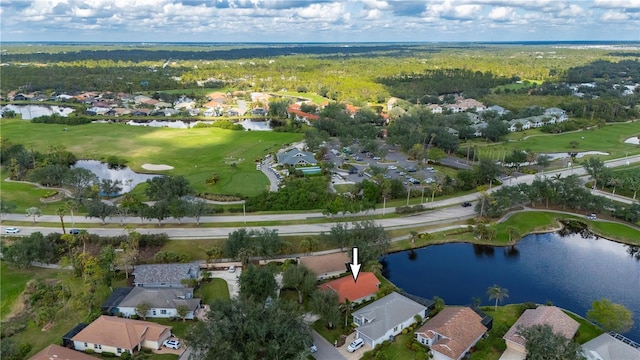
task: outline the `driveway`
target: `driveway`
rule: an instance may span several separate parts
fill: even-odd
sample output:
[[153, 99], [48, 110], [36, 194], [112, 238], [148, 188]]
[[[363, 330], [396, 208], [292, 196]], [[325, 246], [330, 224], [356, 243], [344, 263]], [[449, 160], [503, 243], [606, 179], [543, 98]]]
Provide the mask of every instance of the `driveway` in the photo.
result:
[[315, 359], [324, 360], [346, 360], [347, 358], [342, 355], [336, 348], [314, 330], [312, 330], [312, 335], [314, 343], [318, 349], [317, 353], [312, 354]]
[[232, 273], [228, 272], [228, 270], [216, 270], [210, 271], [211, 275], [211, 278], [220, 278], [226, 281], [228, 285], [229, 293], [231, 298], [237, 298], [239, 291], [239, 285], [238, 280], [242, 270], [240, 268], [236, 268], [236, 271]]
[[355, 339], [355, 332], [354, 332], [347, 336], [346, 343], [342, 346], [337, 348], [338, 352], [347, 360], [356, 360], [360, 359], [365, 352], [372, 350], [371, 346], [365, 343], [364, 346], [350, 354], [347, 350], [348, 345]]

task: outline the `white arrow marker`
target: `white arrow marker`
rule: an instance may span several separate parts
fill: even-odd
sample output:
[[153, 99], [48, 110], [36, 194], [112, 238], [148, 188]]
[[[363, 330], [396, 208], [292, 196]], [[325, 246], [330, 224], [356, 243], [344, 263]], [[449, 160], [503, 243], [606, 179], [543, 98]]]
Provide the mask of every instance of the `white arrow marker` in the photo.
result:
[[358, 260], [358, 247], [353, 247], [352, 250], [352, 262], [349, 266], [353, 277], [354, 278], [354, 282], [356, 282], [360, 271], [361, 265]]

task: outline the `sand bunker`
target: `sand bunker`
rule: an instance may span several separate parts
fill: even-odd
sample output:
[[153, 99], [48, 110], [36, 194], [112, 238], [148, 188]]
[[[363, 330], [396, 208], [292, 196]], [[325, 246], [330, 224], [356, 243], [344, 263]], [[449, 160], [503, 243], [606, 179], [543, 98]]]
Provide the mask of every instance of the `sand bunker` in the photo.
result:
[[632, 137], [625, 140], [625, 143], [630, 144], [640, 145], [640, 139], [637, 135], [636, 137]]
[[172, 166], [167, 165], [163, 164], [143, 164], [141, 167], [146, 170], [157, 171], [171, 170], [175, 168]]

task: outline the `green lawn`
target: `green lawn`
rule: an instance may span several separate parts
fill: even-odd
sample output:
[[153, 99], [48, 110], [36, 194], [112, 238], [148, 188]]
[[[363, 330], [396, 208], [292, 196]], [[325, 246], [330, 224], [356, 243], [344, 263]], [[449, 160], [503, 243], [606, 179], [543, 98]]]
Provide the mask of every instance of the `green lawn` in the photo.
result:
[[[545, 134], [536, 129], [528, 130], [516, 135], [509, 135], [514, 141], [492, 145], [488, 147], [493, 149], [493, 158], [497, 158], [501, 157], [500, 153], [505, 150], [508, 155], [513, 149], [522, 150], [530, 150], [537, 153], [546, 153], [575, 151], [579, 152], [586, 151], [599, 151], [611, 153], [610, 155], [600, 157], [603, 159], [617, 158], [640, 153], [640, 146], [624, 143], [627, 138], [640, 134], [640, 123], [634, 122], [630, 123], [611, 124], [601, 128], [582, 131], [558, 134]], [[574, 150], [570, 144], [573, 140], [579, 143]], [[520, 140], [522, 136], [528, 136], [525, 140]], [[486, 150], [481, 153], [486, 155]], [[464, 143], [461, 147], [465, 147]]]
[[4, 319], [6, 315], [10, 314], [15, 303], [21, 293], [23, 292], [28, 281], [34, 279], [44, 279], [57, 276], [58, 270], [37, 268], [21, 269], [9, 268], [5, 262], [0, 262], [0, 282], [1, 286], [0, 297], [0, 318]]
[[35, 206], [39, 207], [43, 212], [54, 214], [57, 207], [53, 205], [49, 206], [40, 203], [40, 198], [45, 197], [51, 190], [40, 189], [30, 184], [11, 182], [6, 182], [5, 180], [8, 176], [7, 171], [1, 171], [0, 174], [1, 179], [0, 184], [0, 188], [2, 195], [2, 200], [14, 203], [17, 208], [11, 212], [18, 213], [25, 213], [26, 209]]
[[212, 278], [209, 282], [202, 284], [196, 291], [194, 295], [196, 297], [200, 297], [205, 304], [209, 304], [216, 299], [220, 299], [229, 300], [230, 298], [228, 286], [226, 281], [222, 279], [218, 278]]
[[180, 339], [186, 336], [188, 328], [196, 322], [192, 320], [187, 320], [183, 321], [179, 319], [175, 320], [170, 319], [166, 318], [148, 318], [147, 321], [148, 321], [171, 327], [171, 332]]
[[506, 332], [515, 322], [521, 314], [522, 308], [520, 304], [510, 304], [512, 305], [499, 306], [496, 311], [492, 306], [483, 307], [480, 309], [493, 318], [493, 327], [487, 338], [480, 341], [476, 346], [476, 350], [471, 354], [471, 359], [476, 360], [497, 360], [506, 348], [505, 342], [502, 338]]
[[[74, 126], [53, 124], [38, 124], [20, 120], [2, 119], [2, 136], [16, 143], [21, 143], [27, 148], [42, 151], [53, 145], [62, 145], [79, 157], [85, 159], [99, 159], [111, 155], [125, 157], [134, 171], [145, 172], [140, 165], [147, 163], [172, 165], [175, 169], [158, 173], [185, 176], [197, 191], [226, 194], [256, 195], [266, 189], [269, 183], [267, 177], [255, 169], [254, 161], [261, 158], [268, 153], [277, 151], [284, 144], [302, 140], [303, 134], [266, 131], [234, 131], [215, 128], [189, 129], [179, 129], [138, 127], [121, 124], [90, 124]], [[214, 185], [206, 185], [205, 180], [211, 177], [216, 172], [220, 177], [220, 181]]]
[[567, 311], [565, 311], [566, 314], [575, 320], [580, 324], [575, 339], [576, 343], [583, 344], [596, 337], [602, 334], [604, 331], [586, 319], [575, 314]]

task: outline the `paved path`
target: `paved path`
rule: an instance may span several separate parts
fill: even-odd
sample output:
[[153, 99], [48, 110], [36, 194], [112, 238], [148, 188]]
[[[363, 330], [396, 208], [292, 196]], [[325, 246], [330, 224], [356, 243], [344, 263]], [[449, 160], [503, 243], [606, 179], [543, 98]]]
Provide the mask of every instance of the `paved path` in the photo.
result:
[[312, 330], [312, 335], [314, 343], [318, 349], [318, 351], [312, 355], [314, 358], [320, 360], [347, 360], [336, 348], [314, 330]]

